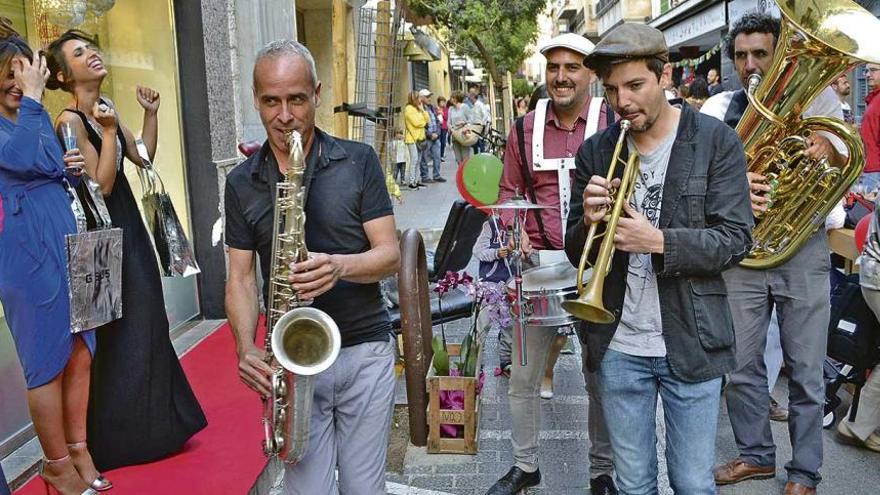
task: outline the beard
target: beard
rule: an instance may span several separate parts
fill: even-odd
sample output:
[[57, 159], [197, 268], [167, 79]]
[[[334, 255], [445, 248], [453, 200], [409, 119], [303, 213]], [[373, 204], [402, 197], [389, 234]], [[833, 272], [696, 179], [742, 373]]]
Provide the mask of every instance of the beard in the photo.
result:
[[[579, 101], [583, 99], [577, 90], [577, 87], [573, 85], [566, 85], [562, 86], [555, 86], [549, 95], [554, 105], [562, 109], [568, 109], [576, 105]], [[564, 95], [559, 95], [557, 91], [562, 88], [566, 88], [572, 90]]]

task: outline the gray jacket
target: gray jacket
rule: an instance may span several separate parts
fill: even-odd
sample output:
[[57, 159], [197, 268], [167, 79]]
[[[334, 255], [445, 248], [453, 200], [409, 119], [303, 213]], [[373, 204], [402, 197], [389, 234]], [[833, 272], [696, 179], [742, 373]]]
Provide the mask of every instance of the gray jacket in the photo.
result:
[[[735, 132], [717, 119], [699, 114], [690, 106], [684, 104], [664, 183], [659, 228], [664, 232], [664, 254], [653, 254], [652, 259], [657, 277], [664, 339], [669, 364], [676, 376], [687, 382], [700, 382], [718, 377], [734, 368], [734, 331], [722, 272], [742, 260], [750, 248], [753, 222], [746, 172], [746, 163], [741, 142]], [[581, 198], [586, 185], [592, 175], [606, 176], [620, 128], [618, 123], [586, 141], [579, 149], [576, 158], [576, 174], [564, 248], [572, 264], [578, 263], [586, 238]], [[605, 281], [603, 300], [604, 306], [618, 317], [612, 324], [581, 323], [578, 334], [586, 347], [588, 369], [595, 371], [599, 366], [617, 327], [624, 300], [629, 253], [617, 250], [612, 258], [611, 269]], [[589, 260], [594, 261], [599, 244], [595, 243]], [[616, 176], [622, 176], [622, 167], [617, 167]]]

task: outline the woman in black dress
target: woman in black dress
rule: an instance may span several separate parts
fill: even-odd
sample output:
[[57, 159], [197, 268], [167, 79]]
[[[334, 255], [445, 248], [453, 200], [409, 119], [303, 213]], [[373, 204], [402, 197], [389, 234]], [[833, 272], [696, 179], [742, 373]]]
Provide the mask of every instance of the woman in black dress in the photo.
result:
[[[113, 104], [99, 93], [107, 73], [101, 53], [94, 40], [81, 31], [71, 30], [49, 44], [50, 89], [63, 89], [73, 95], [72, 103], [58, 116], [56, 127], [69, 122], [77, 134], [77, 143], [86, 159], [86, 171], [100, 186], [114, 226], [123, 229], [123, 261], [122, 284], [123, 317], [97, 329], [97, 349], [92, 368], [92, 383], [88, 414], [88, 444], [96, 465], [101, 471], [151, 461], [178, 452], [189, 438], [206, 426], [206, 419], [191, 389], [171, 344], [160, 276], [154, 251], [123, 168], [125, 156], [138, 166], [142, 165], [132, 132], [118, 121]], [[138, 86], [136, 98], [144, 110], [142, 137], [152, 161], [157, 146], [159, 94], [154, 90]]]

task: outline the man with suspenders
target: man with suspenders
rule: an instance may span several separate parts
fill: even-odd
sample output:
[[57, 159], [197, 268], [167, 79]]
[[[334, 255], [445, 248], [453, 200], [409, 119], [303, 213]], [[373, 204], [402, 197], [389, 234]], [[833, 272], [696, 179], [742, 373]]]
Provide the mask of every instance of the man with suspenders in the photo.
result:
[[[564, 261], [563, 245], [565, 221], [568, 215], [575, 154], [584, 140], [613, 121], [614, 115], [602, 98], [590, 97], [589, 86], [595, 75], [583, 65], [584, 57], [592, 52], [593, 44], [583, 36], [567, 33], [552, 39], [540, 49], [547, 60], [545, 76], [549, 99], [539, 100], [535, 110], [518, 120], [508, 137], [500, 189], [499, 202], [519, 194], [536, 203], [551, 208], [531, 211], [526, 217], [522, 242], [523, 252], [528, 256], [533, 250], [540, 251], [540, 259], [545, 262]], [[487, 495], [512, 495], [525, 488], [537, 485], [541, 480], [538, 464], [538, 440], [541, 421], [539, 391], [553, 343], [557, 335], [557, 328], [527, 327], [527, 366], [520, 366], [518, 343], [514, 344], [509, 394], [512, 422], [511, 438], [515, 465], [488, 490]], [[617, 493], [613, 483], [611, 450], [594, 374], [585, 372], [588, 397], [588, 425], [590, 445], [590, 484], [592, 495], [613, 495]], [[513, 210], [502, 210], [504, 225], [512, 225]]]

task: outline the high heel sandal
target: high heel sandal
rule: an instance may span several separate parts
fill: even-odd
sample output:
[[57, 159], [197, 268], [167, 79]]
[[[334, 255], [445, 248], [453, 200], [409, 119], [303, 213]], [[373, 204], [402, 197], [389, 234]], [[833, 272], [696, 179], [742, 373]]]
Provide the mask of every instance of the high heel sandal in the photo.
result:
[[[112, 483], [100, 473], [97, 473], [97, 477], [92, 481], [88, 483], [91, 488], [97, 492], [101, 492], [109, 490], [114, 487]], [[85, 441], [67, 444], [68, 450], [87, 450], [87, 445]]]
[[[65, 463], [66, 462], [71, 462], [71, 458], [69, 454], [61, 458], [52, 460], [44, 458], [39, 468], [39, 474], [40, 478], [43, 482], [46, 491], [46, 495], [52, 495], [53, 489], [56, 494], [60, 494], [60, 491], [49, 481], [47, 479], [45, 475], [45, 467], [49, 465]], [[91, 488], [88, 488], [79, 495], [98, 495], [98, 492]]]

